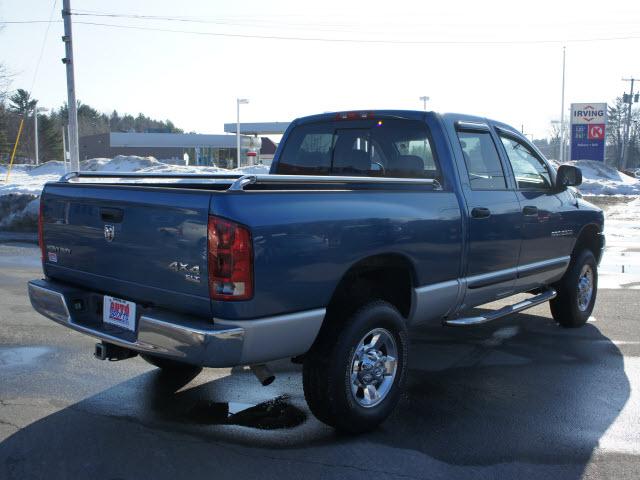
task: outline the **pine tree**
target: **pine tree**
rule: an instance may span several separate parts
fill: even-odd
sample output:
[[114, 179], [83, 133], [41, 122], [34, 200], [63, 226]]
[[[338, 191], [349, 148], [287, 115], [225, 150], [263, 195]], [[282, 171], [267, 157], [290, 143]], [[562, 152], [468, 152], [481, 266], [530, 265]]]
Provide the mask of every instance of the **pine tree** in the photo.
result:
[[35, 107], [37, 103], [37, 99], [32, 99], [30, 95], [26, 90], [22, 89], [18, 89], [15, 94], [11, 95], [9, 98], [10, 103], [9, 108], [10, 111], [24, 115], [28, 115], [32, 112]]
[[63, 146], [61, 128], [54, 119], [44, 115], [39, 115], [38, 119], [39, 123], [39, 136], [42, 161], [57, 160], [63, 160]]

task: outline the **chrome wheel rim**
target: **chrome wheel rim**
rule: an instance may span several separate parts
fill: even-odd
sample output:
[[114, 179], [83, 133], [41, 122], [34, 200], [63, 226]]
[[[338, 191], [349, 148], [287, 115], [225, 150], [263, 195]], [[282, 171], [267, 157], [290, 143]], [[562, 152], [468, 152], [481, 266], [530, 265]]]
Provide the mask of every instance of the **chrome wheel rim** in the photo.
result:
[[592, 267], [589, 265], [583, 265], [578, 281], [577, 301], [579, 310], [583, 312], [587, 310], [591, 301], [593, 295], [594, 281], [594, 273]]
[[352, 396], [358, 405], [367, 408], [377, 405], [385, 399], [394, 384], [397, 371], [397, 359], [398, 353], [395, 339], [387, 329], [377, 328], [367, 333], [360, 341], [351, 359], [351, 367], [350, 382]]

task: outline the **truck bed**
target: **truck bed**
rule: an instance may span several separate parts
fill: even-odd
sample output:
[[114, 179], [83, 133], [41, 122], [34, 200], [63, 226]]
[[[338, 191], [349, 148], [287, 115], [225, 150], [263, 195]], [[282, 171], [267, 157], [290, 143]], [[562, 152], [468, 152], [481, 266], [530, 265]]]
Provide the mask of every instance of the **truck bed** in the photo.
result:
[[[141, 176], [113, 173], [120, 183], [108, 179], [106, 184], [73, 180], [48, 184], [43, 195], [43, 238], [45, 246], [44, 271], [48, 278], [148, 305], [207, 318], [244, 319], [283, 314], [325, 306], [336, 288], [336, 282], [359, 259], [391, 250], [412, 259], [420, 268], [415, 274], [418, 285], [440, 282], [456, 276], [460, 268], [462, 223], [458, 200], [453, 192], [442, 190], [433, 181], [411, 179], [328, 177], [319, 178], [278, 175], [204, 179], [171, 177], [175, 184], [154, 176], [156, 184]], [[207, 240], [207, 222], [210, 215], [232, 219], [250, 230], [253, 237], [254, 297], [245, 301], [212, 301], [208, 291]], [[113, 226], [113, 240], [107, 240], [106, 226]]]

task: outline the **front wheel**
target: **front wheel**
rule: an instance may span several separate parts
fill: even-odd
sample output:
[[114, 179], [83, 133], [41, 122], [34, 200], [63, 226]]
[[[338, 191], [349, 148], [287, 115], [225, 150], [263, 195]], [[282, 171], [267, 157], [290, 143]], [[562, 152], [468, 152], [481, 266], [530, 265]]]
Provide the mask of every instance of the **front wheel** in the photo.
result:
[[586, 323], [592, 312], [595, 304], [598, 280], [597, 263], [593, 253], [589, 250], [582, 250], [572, 261], [566, 273], [556, 286], [558, 294], [550, 303], [552, 316], [561, 326], [569, 328], [580, 327]]
[[371, 430], [387, 418], [397, 404], [405, 378], [408, 344], [405, 322], [402, 316], [394, 306], [384, 301], [375, 301], [363, 307], [342, 322], [337, 319], [328, 319], [331, 323], [327, 325], [305, 359], [303, 367], [303, 382], [305, 398], [313, 414], [321, 421], [340, 430], [355, 433]]

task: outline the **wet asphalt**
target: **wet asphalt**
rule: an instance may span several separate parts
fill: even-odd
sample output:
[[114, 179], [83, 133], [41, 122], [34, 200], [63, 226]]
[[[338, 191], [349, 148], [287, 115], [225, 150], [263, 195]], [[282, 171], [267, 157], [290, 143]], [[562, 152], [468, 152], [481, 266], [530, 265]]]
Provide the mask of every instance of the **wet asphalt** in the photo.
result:
[[0, 479], [55, 479], [276, 478], [434, 478], [488, 479], [493, 478], [601, 478], [640, 478], [640, 290], [601, 290], [592, 320], [582, 329], [564, 330], [553, 324], [547, 304], [486, 326], [471, 329], [421, 328], [413, 331], [407, 389], [395, 413], [375, 432], [358, 436], [339, 435], [313, 418], [303, 400], [300, 367], [287, 361], [275, 363], [276, 382], [263, 388], [247, 369], [207, 369], [197, 376], [167, 377], [138, 358], [120, 362], [100, 362], [92, 357], [94, 340], [51, 322], [32, 311], [26, 293], [25, 281], [40, 276], [39, 253], [32, 244], [0, 243]]

